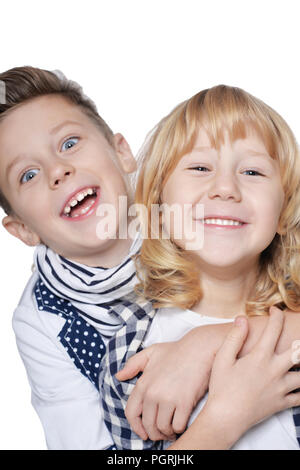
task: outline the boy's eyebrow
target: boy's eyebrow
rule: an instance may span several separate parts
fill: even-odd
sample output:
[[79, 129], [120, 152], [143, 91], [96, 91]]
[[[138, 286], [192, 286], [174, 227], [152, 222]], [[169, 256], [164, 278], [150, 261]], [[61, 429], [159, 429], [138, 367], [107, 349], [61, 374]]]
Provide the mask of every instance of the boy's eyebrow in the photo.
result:
[[[49, 132], [52, 135], [58, 132], [59, 130], [68, 125], [80, 125], [80, 123], [75, 121], [69, 120], [67, 120], [52, 128]], [[9, 164], [6, 170], [6, 177], [8, 177], [8, 175], [12, 168], [20, 161], [25, 157], [23, 155], [19, 155]]]
[[69, 120], [67, 120], [63, 122], [52, 128], [49, 133], [52, 135], [56, 133], [62, 128], [68, 125], [80, 125], [80, 123], [75, 121]]
[[22, 155], [17, 156], [11, 163], [10, 163], [6, 169], [6, 178], [8, 178], [8, 176], [12, 168], [18, 163], [19, 163], [19, 161], [23, 160], [24, 156]]

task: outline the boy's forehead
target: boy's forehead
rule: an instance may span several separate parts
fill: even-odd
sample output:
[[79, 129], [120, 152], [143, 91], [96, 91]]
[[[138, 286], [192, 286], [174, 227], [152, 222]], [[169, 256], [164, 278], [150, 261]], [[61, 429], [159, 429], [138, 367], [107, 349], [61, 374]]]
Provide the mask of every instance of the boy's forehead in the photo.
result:
[[87, 126], [91, 122], [87, 116], [83, 113], [79, 107], [73, 104], [63, 97], [58, 95], [48, 95], [41, 97], [35, 98], [16, 107], [9, 111], [5, 117], [0, 122], [0, 154], [4, 153], [8, 156], [25, 149], [27, 145], [29, 149], [43, 142], [44, 136], [50, 136], [60, 131], [61, 128], [67, 125]]
[[0, 131], [3, 124], [6, 127], [16, 126], [21, 124], [30, 126], [30, 124], [41, 125], [46, 124], [53, 125], [57, 123], [62, 119], [75, 117], [79, 120], [86, 121], [86, 115], [82, 112], [80, 108], [62, 96], [58, 95], [44, 95], [46, 96], [37, 97], [23, 103], [10, 110], [5, 118], [0, 123]]

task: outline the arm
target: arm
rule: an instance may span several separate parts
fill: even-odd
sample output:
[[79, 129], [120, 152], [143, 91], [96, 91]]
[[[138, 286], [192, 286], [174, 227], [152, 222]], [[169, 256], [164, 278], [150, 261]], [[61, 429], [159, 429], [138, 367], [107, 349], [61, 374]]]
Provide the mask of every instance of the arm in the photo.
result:
[[[115, 376], [119, 380], [126, 380], [137, 375], [139, 371], [143, 371], [128, 399], [125, 414], [133, 430], [143, 439], [159, 440], [164, 439], [169, 440], [185, 430], [187, 422], [192, 411], [195, 406], [205, 393], [208, 387], [210, 373], [219, 341], [215, 339], [213, 332], [205, 327], [200, 327], [191, 331], [178, 341], [155, 344], [138, 353], [128, 360], [125, 367]], [[201, 340], [199, 344], [199, 336], [201, 336]], [[215, 347], [211, 347], [215, 343]]]
[[[126, 416], [135, 432], [145, 439], [148, 435], [152, 440], [172, 438], [174, 434], [183, 432], [193, 408], [202, 397], [206, 391], [214, 357], [232, 326], [228, 323], [214, 325], [208, 325], [195, 328], [184, 336], [181, 340], [172, 343], [156, 344], [135, 355], [117, 375], [118, 380], [124, 380], [135, 375], [140, 371], [144, 371], [127, 402]], [[300, 338], [300, 314], [286, 312], [284, 326], [276, 348], [276, 353], [281, 353], [289, 348], [292, 342]], [[249, 335], [239, 355], [243, 356], [251, 351], [262, 334], [268, 320], [268, 316], [249, 317]], [[189, 382], [189, 387], [184, 386]]]
[[103, 421], [99, 400], [99, 393], [92, 383], [75, 367], [70, 358], [56, 337], [61, 328], [61, 319], [46, 312], [43, 323], [33, 309], [18, 307], [15, 313], [13, 323], [18, 348], [26, 369], [32, 392], [32, 403], [43, 425], [48, 448], [57, 450], [82, 449], [102, 449], [111, 445], [112, 441]]
[[293, 364], [293, 352], [292, 347], [280, 354], [275, 353], [276, 345], [281, 334], [284, 322], [284, 317], [281, 311], [274, 311], [271, 315], [260, 339], [250, 353], [241, 358], [237, 358], [247, 335], [248, 323], [246, 317], [239, 317], [216, 355], [210, 379], [208, 400], [196, 419], [182, 436], [175, 443], [170, 446], [168, 450], [189, 449], [229, 449], [242, 435], [246, 431], [260, 421], [281, 410], [300, 405], [300, 393], [290, 393], [299, 387], [300, 381], [299, 375], [289, 371]]

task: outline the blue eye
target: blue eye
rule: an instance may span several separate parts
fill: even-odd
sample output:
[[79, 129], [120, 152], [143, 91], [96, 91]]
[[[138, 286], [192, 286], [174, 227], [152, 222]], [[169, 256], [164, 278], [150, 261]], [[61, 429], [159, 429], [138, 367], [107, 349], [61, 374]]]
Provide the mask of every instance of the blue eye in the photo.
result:
[[33, 179], [36, 174], [35, 171], [40, 171], [37, 169], [31, 169], [23, 173], [23, 174], [20, 181], [21, 183], [25, 183], [32, 179]]
[[244, 174], [245, 173], [248, 174], [250, 176], [256, 176], [258, 175], [262, 176], [263, 175], [259, 172], [255, 170], [245, 170]]
[[62, 149], [63, 151], [67, 150], [71, 148], [78, 143], [79, 139], [76, 137], [72, 137], [68, 139], [62, 144]]
[[190, 169], [193, 170], [197, 170], [201, 172], [205, 172], [210, 171], [207, 167], [201, 166], [197, 166], [199, 167], [194, 167]]

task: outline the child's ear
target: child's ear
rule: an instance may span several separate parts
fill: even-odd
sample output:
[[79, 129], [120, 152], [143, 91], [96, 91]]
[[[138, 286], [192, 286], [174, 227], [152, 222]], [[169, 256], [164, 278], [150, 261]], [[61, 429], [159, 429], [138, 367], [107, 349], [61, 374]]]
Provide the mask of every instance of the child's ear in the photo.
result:
[[125, 173], [132, 173], [137, 170], [137, 166], [136, 161], [133, 155], [129, 145], [123, 135], [119, 133], [114, 135], [114, 142], [116, 154], [121, 167]]
[[30, 229], [19, 219], [16, 216], [10, 215], [2, 218], [2, 224], [7, 231], [12, 235], [19, 239], [24, 243], [29, 246], [35, 246], [42, 242], [37, 234]]

